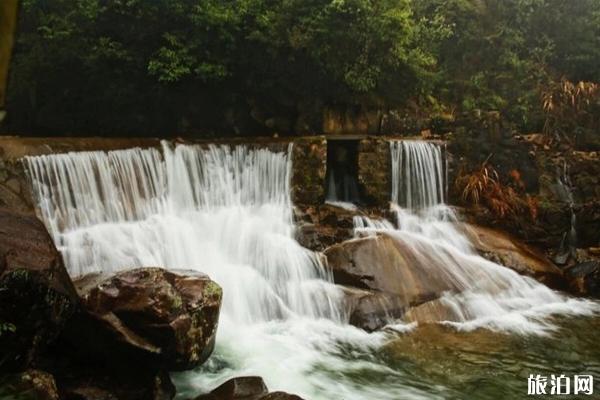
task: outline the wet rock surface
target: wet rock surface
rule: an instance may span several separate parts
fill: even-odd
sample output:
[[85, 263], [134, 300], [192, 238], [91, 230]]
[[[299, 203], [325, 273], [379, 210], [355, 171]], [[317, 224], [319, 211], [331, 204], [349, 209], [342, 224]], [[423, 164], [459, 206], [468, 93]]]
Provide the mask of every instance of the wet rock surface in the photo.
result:
[[325, 204], [320, 206], [298, 206], [295, 208], [296, 226], [296, 239], [302, 246], [315, 251], [321, 251], [330, 246], [353, 237], [353, 218], [356, 213], [331, 205]]
[[371, 290], [367, 290], [350, 287], [343, 287], [345, 298], [345, 306], [348, 311], [350, 324], [370, 332], [383, 328], [386, 325], [393, 319], [402, 317], [407, 309], [406, 303], [398, 296], [378, 292]]
[[83, 277], [75, 282], [86, 311], [70, 326], [71, 340], [78, 341], [84, 331], [99, 344], [90, 348], [90, 343], [75, 343], [101, 357], [106, 348], [112, 348], [118, 356], [131, 361], [136, 360], [157, 369], [174, 370], [189, 369], [204, 362], [213, 350], [222, 296], [221, 288], [205, 275], [188, 271], [183, 275], [158, 268], [141, 268], [118, 273], [110, 277], [99, 274]]
[[429, 323], [435, 323], [441, 321], [462, 321], [464, 316], [460, 315], [458, 310], [445, 302], [443, 298], [438, 298], [407, 309], [403, 316], [404, 321], [408, 322]]
[[0, 323], [3, 329], [0, 338], [0, 370], [18, 370], [25, 367], [50, 343], [58, 336], [66, 322], [78, 307], [78, 298], [61, 258], [43, 224], [34, 215], [22, 214], [0, 209]]
[[576, 295], [600, 298], [600, 259], [597, 260], [592, 260], [579, 263], [567, 270], [566, 274], [570, 281], [570, 291]]
[[354, 224], [353, 220], [355, 216], [360, 215], [368, 216], [372, 218], [376, 218], [389, 217], [387, 209], [376, 207], [366, 207], [354, 210], [351, 210], [330, 204], [325, 204], [316, 206], [295, 206], [296, 237], [297, 241], [303, 246], [314, 251], [323, 251], [328, 247], [341, 242], [354, 238]]
[[408, 304], [425, 301], [437, 297], [443, 291], [456, 289], [452, 283], [446, 281], [440, 277], [429, 273], [422, 260], [417, 258], [409, 246], [385, 234], [354, 239], [332, 246], [324, 252], [329, 267], [332, 271], [336, 283], [377, 291], [399, 296]]
[[193, 400], [303, 400], [298, 396], [279, 391], [269, 393], [266, 385], [261, 377], [255, 376], [246, 376], [233, 378], [227, 381], [209, 393], [197, 397]]
[[566, 283], [562, 271], [546, 258], [544, 254], [525, 244], [508, 234], [500, 231], [485, 227], [469, 224], [463, 224], [464, 232], [478, 253], [483, 257], [491, 261], [512, 269], [520, 274], [529, 276], [534, 278], [548, 286], [559, 289], [566, 289]]

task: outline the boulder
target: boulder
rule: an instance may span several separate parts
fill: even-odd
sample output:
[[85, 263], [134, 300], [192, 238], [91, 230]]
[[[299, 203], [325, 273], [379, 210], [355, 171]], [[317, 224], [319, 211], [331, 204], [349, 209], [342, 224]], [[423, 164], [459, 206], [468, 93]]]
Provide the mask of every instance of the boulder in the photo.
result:
[[379, 235], [350, 240], [330, 247], [324, 251], [328, 266], [331, 270], [336, 283], [375, 291], [397, 296], [404, 305], [418, 304], [439, 297], [442, 292], [459, 289], [441, 275], [432, 273], [431, 262], [428, 258], [418, 256], [410, 246], [384, 233]]
[[298, 396], [279, 391], [269, 393], [266, 385], [261, 377], [255, 376], [249, 376], [245, 377], [238, 377], [230, 379], [209, 393], [198, 396], [193, 400], [303, 400]]
[[43, 371], [33, 369], [29, 369], [23, 372], [4, 376], [0, 378], [0, 398], [4, 399], [41, 400], [59, 400], [59, 396], [56, 384], [52, 375]]
[[78, 307], [79, 303], [76, 292], [65, 268], [61, 256], [42, 222], [32, 215], [22, 214], [0, 209], [0, 355], [0, 371], [23, 369], [50, 343], [57, 337], [66, 322]]
[[[139, 268], [107, 276], [100, 274], [89, 275], [74, 281], [86, 311], [77, 317], [66, 333], [68, 340], [83, 351], [87, 351], [97, 358], [107, 359], [116, 364], [115, 358], [122, 359], [127, 366], [139, 363], [148, 369], [163, 370], [180, 370], [193, 368], [206, 360], [213, 351], [222, 297], [222, 289], [205, 275], [191, 271], [180, 271], [176, 273], [158, 268]], [[110, 355], [106, 353], [106, 349], [111, 349]]]
[[471, 224], [464, 224], [464, 232], [478, 253], [484, 258], [512, 269], [520, 274], [530, 276], [547, 285], [554, 288], [561, 289], [565, 288], [566, 284], [562, 271], [557, 267], [541, 253], [521, 242], [507, 233], [489, 228]]
[[409, 308], [440, 297], [447, 292], [456, 292], [461, 290], [458, 280], [446, 279], [444, 273], [440, 273], [436, 265], [439, 261], [417, 252], [407, 243], [382, 233], [377, 235], [354, 239], [330, 247], [323, 253], [332, 272], [335, 282], [345, 286], [346, 306], [350, 323], [365, 330], [370, 331], [382, 328], [392, 320], [402, 317]]
[[569, 282], [570, 291], [576, 295], [600, 298], [600, 260], [591, 260], [579, 263], [567, 270], [567, 275]]

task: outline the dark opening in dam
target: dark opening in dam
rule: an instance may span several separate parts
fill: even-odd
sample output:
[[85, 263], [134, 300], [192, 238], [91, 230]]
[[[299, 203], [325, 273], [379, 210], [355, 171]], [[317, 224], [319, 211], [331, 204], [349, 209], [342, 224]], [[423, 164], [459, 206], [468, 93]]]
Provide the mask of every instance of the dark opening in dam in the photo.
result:
[[326, 200], [332, 202], [343, 202], [360, 203], [360, 195], [358, 187], [358, 140], [333, 140], [329, 139], [327, 145], [327, 165], [326, 188]]

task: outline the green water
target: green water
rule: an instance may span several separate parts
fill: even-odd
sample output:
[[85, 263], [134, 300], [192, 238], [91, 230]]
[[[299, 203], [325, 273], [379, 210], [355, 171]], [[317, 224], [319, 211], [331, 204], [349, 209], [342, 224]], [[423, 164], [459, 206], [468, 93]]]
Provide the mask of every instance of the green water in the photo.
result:
[[[558, 328], [544, 336], [501, 333], [485, 329], [468, 332], [459, 332], [454, 328], [437, 324], [420, 325], [410, 332], [368, 335], [364, 333], [345, 341], [329, 342], [309, 349], [321, 351], [322, 358], [311, 356], [316, 362], [300, 376], [287, 367], [298, 354], [290, 354], [290, 358], [271, 364], [277, 379], [265, 379], [270, 389], [283, 389], [300, 394], [307, 400], [340, 400], [469, 399], [480, 400], [548, 398], [573, 399], [600, 399], [600, 317], [557, 317], [549, 320]], [[259, 371], [246, 370], [245, 374], [229, 362], [231, 358], [218, 346], [209, 362], [197, 370], [174, 375], [179, 392], [178, 399], [189, 399], [192, 395], [213, 387], [232, 376], [251, 375]], [[550, 374], [564, 374], [573, 380], [574, 375], [594, 375], [594, 395], [564, 396], [527, 396], [529, 374], [548, 376], [547, 393], [550, 393]], [[278, 381], [295, 376], [289, 387], [277, 387]], [[364, 346], [365, 341], [378, 342], [373, 346]], [[332, 337], [338, 337], [331, 324]], [[309, 328], [306, 333], [307, 341], [311, 334]]]
[[[600, 318], [579, 317], [555, 319], [559, 329], [547, 336], [526, 336], [498, 333], [482, 329], [471, 332], [458, 332], [451, 328], [439, 325], [426, 325], [392, 340], [377, 353], [376, 357], [389, 366], [393, 373], [378, 376], [354, 374], [350, 377], [357, 383], [372, 385], [375, 381], [382, 385], [390, 384], [390, 389], [398, 393], [398, 399], [403, 398], [398, 389], [399, 384], [407, 388], [414, 388], [435, 398], [452, 399], [523, 399], [527, 398], [600, 399]], [[564, 374], [572, 379], [574, 375], [594, 375], [594, 395], [527, 396], [527, 379], [530, 374], [547, 376], [549, 383], [551, 374]], [[550, 393], [550, 382], [546, 391]]]

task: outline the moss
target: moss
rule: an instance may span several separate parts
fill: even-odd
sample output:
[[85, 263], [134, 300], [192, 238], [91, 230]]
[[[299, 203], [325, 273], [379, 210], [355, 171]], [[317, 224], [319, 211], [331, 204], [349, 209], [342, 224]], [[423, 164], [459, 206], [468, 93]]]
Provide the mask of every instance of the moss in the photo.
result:
[[219, 285], [212, 281], [208, 281], [204, 288], [204, 293], [206, 297], [218, 297], [220, 300], [222, 297], [222, 289]]

